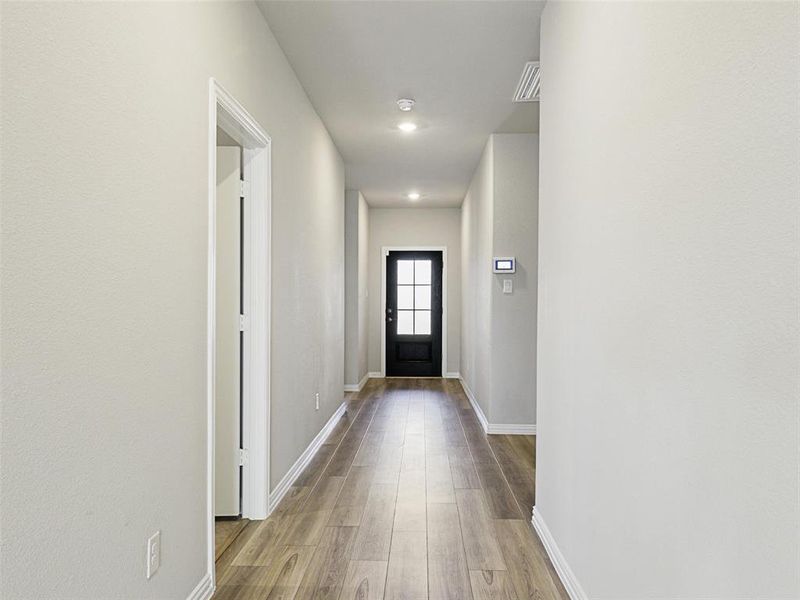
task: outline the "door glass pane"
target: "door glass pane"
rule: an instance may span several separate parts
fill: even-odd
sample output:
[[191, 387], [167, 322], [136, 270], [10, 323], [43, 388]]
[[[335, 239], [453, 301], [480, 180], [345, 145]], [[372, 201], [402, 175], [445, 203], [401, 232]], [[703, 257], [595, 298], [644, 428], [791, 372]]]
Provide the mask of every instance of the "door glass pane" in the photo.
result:
[[431, 331], [431, 311], [420, 311], [418, 310], [413, 312], [415, 316], [414, 323], [414, 335], [430, 335]]
[[431, 309], [431, 286], [429, 285], [414, 286], [415, 294], [415, 304], [414, 308], [419, 309]]
[[415, 278], [414, 283], [419, 284], [431, 284], [431, 260], [415, 260]]
[[414, 299], [413, 294], [414, 290], [414, 286], [410, 286], [397, 285], [397, 309], [413, 309], [414, 307], [413, 303]]
[[397, 311], [397, 334], [402, 335], [413, 335], [414, 333], [413, 318], [414, 312], [409, 310]]
[[414, 261], [410, 260], [397, 260], [397, 284], [414, 284]]

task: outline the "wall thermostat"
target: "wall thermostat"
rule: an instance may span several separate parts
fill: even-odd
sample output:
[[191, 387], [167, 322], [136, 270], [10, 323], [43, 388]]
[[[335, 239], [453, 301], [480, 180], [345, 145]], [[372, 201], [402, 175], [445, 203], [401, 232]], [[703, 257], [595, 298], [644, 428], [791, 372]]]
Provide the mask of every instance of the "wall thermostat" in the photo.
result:
[[515, 273], [515, 257], [493, 257], [493, 273]]

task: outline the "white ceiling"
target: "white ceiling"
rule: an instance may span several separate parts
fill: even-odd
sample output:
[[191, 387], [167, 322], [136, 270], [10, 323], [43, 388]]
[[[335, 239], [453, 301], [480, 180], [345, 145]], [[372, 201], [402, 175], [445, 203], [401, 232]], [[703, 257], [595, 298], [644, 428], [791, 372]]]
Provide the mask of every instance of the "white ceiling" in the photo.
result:
[[[514, 104], [511, 100], [525, 61], [538, 59], [540, 15], [544, 2], [513, 2], [491, 1], [465, 2], [393, 2], [371, 1], [319, 2], [261, 1], [258, 5], [345, 160], [348, 189], [360, 189], [371, 206], [460, 206], [488, 136], [493, 132], [517, 133], [538, 131], [538, 103]], [[416, 98], [417, 105], [411, 114], [399, 112], [395, 101], [402, 97]], [[420, 129], [407, 135], [396, 129], [396, 124], [407, 117], [417, 122]], [[404, 194], [417, 189], [424, 197], [411, 203]]]

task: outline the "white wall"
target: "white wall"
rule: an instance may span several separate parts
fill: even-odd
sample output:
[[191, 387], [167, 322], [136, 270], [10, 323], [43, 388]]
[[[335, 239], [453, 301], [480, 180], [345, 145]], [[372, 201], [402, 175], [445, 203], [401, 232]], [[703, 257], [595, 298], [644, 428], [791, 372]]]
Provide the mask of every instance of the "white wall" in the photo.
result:
[[346, 385], [358, 385], [368, 373], [368, 297], [368, 258], [369, 208], [362, 194], [355, 190], [348, 190], [346, 194], [345, 221], [345, 301], [346, 307], [345, 330], [345, 373], [344, 380]]
[[360, 381], [368, 374], [368, 338], [369, 332], [368, 311], [369, 301], [368, 297], [369, 273], [369, 207], [363, 196], [359, 192], [358, 215], [359, 222], [358, 253], [358, 296], [359, 300], [358, 309], [358, 376]]
[[447, 246], [447, 372], [458, 372], [460, 349], [461, 311], [461, 282], [460, 209], [414, 208], [384, 209], [370, 208], [369, 213], [369, 354], [369, 372], [381, 372], [381, 330], [384, 318], [384, 308], [381, 304], [382, 246]]
[[800, 350], [798, 269], [800, 204], [798, 3], [554, 3], [544, 9], [542, 28], [541, 164], [537, 480], [537, 509], [588, 598], [799, 598], [800, 594], [798, 410]]
[[[1, 3], [2, 195], [2, 491], [0, 495], [3, 563], [0, 592], [3, 598], [185, 598], [206, 572], [206, 304], [207, 282], [208, 78], [214, 76], [246, 107], [273, 138], [273, 155], [272, 484], [279, 480], [343, 400], [343, 166], [340, 157], [256, 7], [250, 3]], [[150, 582], [145, 579], [145, 539], [161, 529], [162, 566]], [[314, 411], [314, 391], [322, 393], [321, 410]]]
[[[537, 239], [538, 220], [538, 134], [495, 134], [493, 144], [494, 184], [493, 223], [493, 256], [516, 256], [516, 272], [512, 275], [492, 274], [492, 360], [490, 422], [497, 424], [535, 424], [536, 354], [536, 314], [538, 267]], [[513, 294], [504, 294], [502, 287], [505, 278], [513, 281]], [[492, 263], [488, 267], [484, 264], [479, 266], [489, 272]]]
[[[494, 134], [489, 139], [462, 206], [462, 249], [464, 268], [462, 295], [464, 300], [461, 374], [491, 425], [535, 425], [537, 252], [538, 185], [538, 136], [534, 134]], [[515, 256], [517, 273], [504, 275], [492, 273], [492, 256]], [[505, 279], [512, 280], [513, 294], [504, 294], [502, 288]]]
[[493, 156], [494, 136], [490, 136], [465, 197], [462, 207], [462, 262], [463, 266], [462, 285], [462, 349], [460, 368], [461, 377], [470, 389], [485, 415], [490, 412], [492, 339], [491, 326], [492, 288], [494, 277], [491, 268], [493, 252], [493, 190], [494, 160]]

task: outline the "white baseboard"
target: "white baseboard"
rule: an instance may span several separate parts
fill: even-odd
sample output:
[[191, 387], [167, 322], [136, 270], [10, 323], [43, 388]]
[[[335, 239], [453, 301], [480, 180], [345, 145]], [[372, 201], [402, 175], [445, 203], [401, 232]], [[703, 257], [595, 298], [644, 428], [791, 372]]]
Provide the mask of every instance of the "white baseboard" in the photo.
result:
[[495, 424], [489, 423], [475, 396], [463, 378], [459, 375], [459, 380], [465, 393], [471, 404], [486, 434], [523, 435], [536, 435], [536, 424]]
[[346, 408], [346, 403], [342, 403], [334, 413], [329, 420], [289, 470], [276, 487], [269, 495], [269, 513], [271, 514], [300, 474], [309, 463], [320, 447], [328, 437], [338, 421], [344, 413]]
[[458, 372], [446, 372], [444, 376], [445, 378], [450, 379], [461, 379], [460, 373]]
[[344, 384], [344, 392], [360, 392], [370, 377], [370, 373], [366, 373], [358, 384]]
[[536, 435], [536, 424], [491, 424], [490, 422], [487, 433], [492, 434], [517, 435]]
[[194, 589], [187, 598], [187, 600], [209, 600], [212, 596], [215, 590], [211, 573], [206, 573]]
[[379, 372], [369, 372], [368, 374], [368, 378], [376, 378], [381, 379], [379, 378], [384, 378], [384, 374], [382, 372], [378, 371]]
[[474, 411], [485, 432], [488, 433], [489, 425], [485, 415], [482, 409], [478, 403], [476, 398], [463, 377], [459, 377], [459, 380]]
[[560, 579], [571, 599], [572, 600], [588, 600], [588, 596], [583, 589], [574, 573], [570, 568], [543, 519], [541, 515], [534, 506], [532, 513], [532, 523]]

